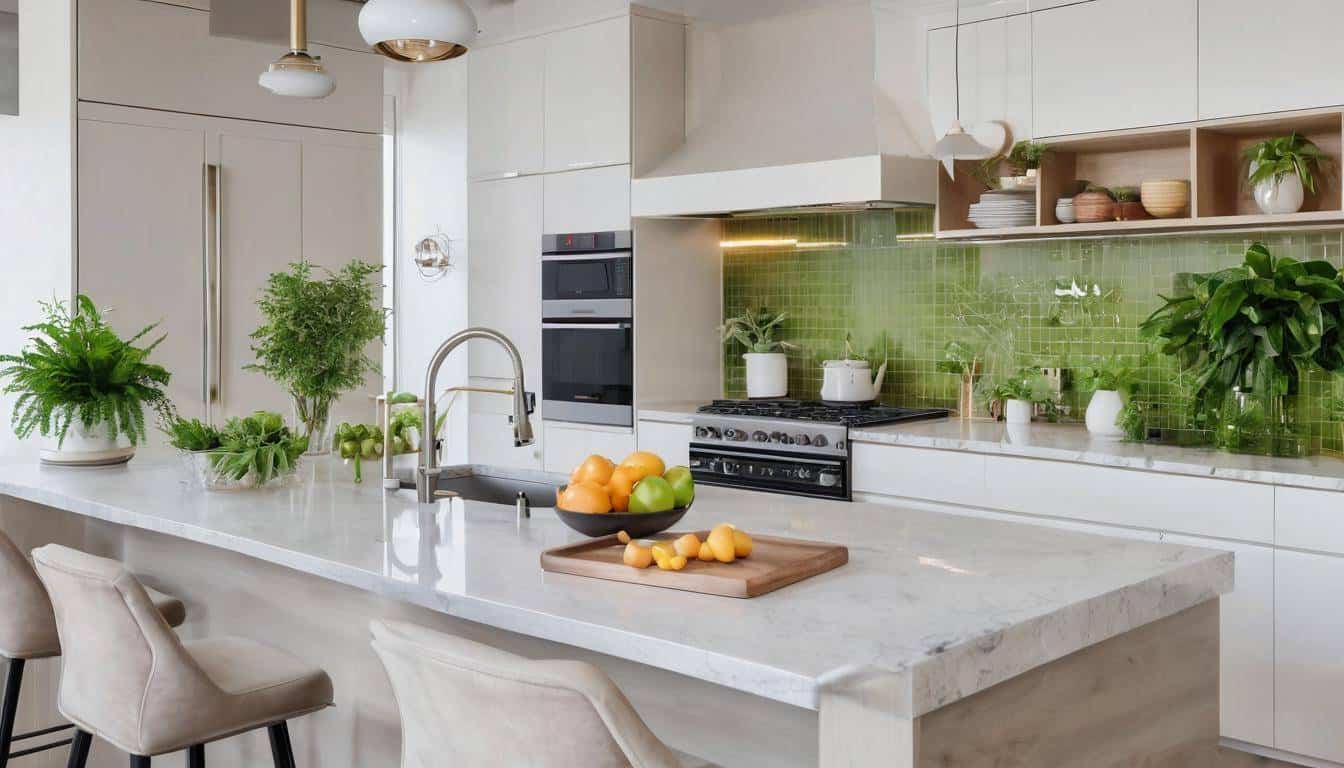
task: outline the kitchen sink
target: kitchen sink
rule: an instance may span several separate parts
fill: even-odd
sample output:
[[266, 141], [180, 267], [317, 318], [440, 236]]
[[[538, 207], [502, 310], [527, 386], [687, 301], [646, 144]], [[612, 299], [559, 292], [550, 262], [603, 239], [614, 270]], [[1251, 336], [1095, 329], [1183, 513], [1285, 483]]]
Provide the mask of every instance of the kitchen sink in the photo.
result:
[[[472, 465], [466, 466], [445, 467], [438, 479], [436, 490], [452, 492], [467, 500], [514, 506], [519, 492], [525, 493], [530, 507], [537, 508], [555, 507], [557, 490], [564, 481], [563, 477], [542, 472]], [[402, 478], [402, 488], [415, 489], [414, 480]]]

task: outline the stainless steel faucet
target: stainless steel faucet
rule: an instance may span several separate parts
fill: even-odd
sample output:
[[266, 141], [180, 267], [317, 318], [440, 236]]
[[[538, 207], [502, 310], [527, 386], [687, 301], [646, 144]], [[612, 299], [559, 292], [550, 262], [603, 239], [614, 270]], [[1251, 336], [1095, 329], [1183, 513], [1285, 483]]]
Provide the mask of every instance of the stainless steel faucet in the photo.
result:
[[493, 341], [503, 347], [511, 359], [514, 371], [513, 392], [514, 400], [513, 419], [514, 443], [517, 448], [534, 443], [533, 430], [529, 415], [522, 360], [517, 348], [509, 339], [497, 331], [486, 328], [469, 328], [452, 336], [442, 344], [431, 359], [426, 376], [425, 397], [421, 435], [421, 462], [416, 479], [418, 502], [427, 504], [433, 502], [435, 481], [441, 472], [436, 447], [436, 404], [434, 394], [437, 390], [437, 375], [443, 363], [456, 348], [473, 339], [483, 339]]

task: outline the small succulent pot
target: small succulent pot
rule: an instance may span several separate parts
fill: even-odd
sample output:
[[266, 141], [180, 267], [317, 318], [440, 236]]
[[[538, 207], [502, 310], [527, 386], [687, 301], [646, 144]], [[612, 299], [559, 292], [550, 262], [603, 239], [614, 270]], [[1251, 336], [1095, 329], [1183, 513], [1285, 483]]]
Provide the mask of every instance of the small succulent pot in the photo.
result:
[[1073, 198], [1066, 197], [1062, 197], [1056, 202], [1055, 213], [1056, 219], [1062, 224], [1071, 224], [1077, 221], [1074, 201]]

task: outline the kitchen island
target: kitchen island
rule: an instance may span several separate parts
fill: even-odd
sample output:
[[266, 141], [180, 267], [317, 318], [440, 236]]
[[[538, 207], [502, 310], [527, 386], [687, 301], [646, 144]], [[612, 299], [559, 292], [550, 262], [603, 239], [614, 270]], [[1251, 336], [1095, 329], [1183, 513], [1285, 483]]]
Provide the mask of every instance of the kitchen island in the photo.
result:
[[[736, 600], [541, 572], [539, 552], [580, 539], [546, 509], [518, 522], [514, 508], [458, 499], [421, 507], [412, 493], [350, 483], [348, 468], [326, 460], [307, 463], [296, 486], [248, 493], [206, 493], [184, 484], [176, 461], [138, 458], [125, 468], [81, 471], [18, 464], [0, 468], [0, 526], [25, 549], [53, 540], [123, 559], [150, 584], [184, 597], [189, 608], [188, 634], [242, 634], [279, 645], [327, 667], [336, 682], [338, 707], [298, 724], [295, 735], [302, 765], [397, 765], [397, 721], [391, 693], [367, 645], [367, 620], [379, 616], [417, 621], [531, 655], [589, 659], [611, 673], [655, 730], [675, 747], [727, 765], [968, 765], [995, 755], [1006, 765], [1102, 764], [1132, 753], [1159, 756], [1147, 765], [1212, 765], [1218, 722], [1218, 596], [1232, 589], [1232, 555], [1209, 550], [1133, 541], [866, 504], [812, 501], [703, 487], [681, 530], [730, 521], [749, 532], [837, 542], [850, 547], [849, 565], [756, 599]], [[211, 765], [245, 765], [265, 754], [265, 743], [236, 738], [212, 747]], [[92, 765], [122, 765], [103, 744]]]

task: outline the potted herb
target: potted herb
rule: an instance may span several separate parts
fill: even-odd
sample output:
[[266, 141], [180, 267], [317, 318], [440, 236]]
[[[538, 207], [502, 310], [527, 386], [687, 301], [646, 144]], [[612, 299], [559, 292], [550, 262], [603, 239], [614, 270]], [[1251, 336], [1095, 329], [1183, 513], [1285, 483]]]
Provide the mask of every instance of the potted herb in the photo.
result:
[[1249, 148], [1243, 155], [1246, 167], [1246, 177], [1258, 206], [1264, 214], [1282, 214], [1295, 213], [1302, 208], [1307, 190], [1315, 195], [1317, 188], [1313, 173], [1321, 170], [1331, 162], [1331, 158], [1312, 142], [1296, 133], [1288, 136], [1261, 141]]
[[[3, 392], [17, 396], [11, 420], [15, 434], [23, 440], [36, 431], [51, 442], [43, 454], [44, 461], [80, 463], [129, 458], [146, 437], [144, 411], [147, 406], [163, 416], [172, 409], [163, 389], [171, 378], [166, 368], [146, 361], [163, 336], [143, 347], [135, 345], [155, 329], [156, 323], [123, 340], [110, 326], [89, 297], [79, 294], [71, 311], [63, 302], [41, 303], [45, 319], [22, 330], [34, 333], [20, 354], [0, 356], [0, 378], [8, 379]], [[129, 449], [118, 449], [121, 437], [131, 444]], [[125, 455], [109, 456], [119, 450]]]
[[1037, 176], [1042, 160], [1052, 150], [1046, 145], [1026, 140], [1015, 142], [1007, 157], [1008, 163], [1020, 174], [1032, 178]]
[[1092, 393], [1086, 412], [1085, 421], [1088, 430], [1091, 434], [1105, 438], [1120, 438], [1125, 436], [1125, 430], [1119, 422], [1125, 404], [1130, 398], [1135, 381], [1137, 369], [1118, 358], [1099, 358], [1090, 365], [1075, 369], [1075, 386], [1079, 391]]
[[1022, 369], [1015, 375], [994, 385], [989, 392], [991, 400], [1000, 404], [1005, 421], [1010, 425], [1025, 424], [1031, 422], [1037, 405], [1051, 407], [1054, 402], [1049, 381], [1040, 371], [1033, 369]]
[[797, 349], [796, 345], [776, 339], [775, 335], [787, 317], [786, 313], [775, 313], [764, 306], [757, 309], [749, 309], [740, 315], [727, 319], [721, 329], [724, 342], [736, 341], [748, 350], [743, 356], [746, 363], [746, 379], [747, 397], [752, 398], [785, 397], [788, 392], [788, 377], [786, 352]]
[[938, 372], [957, 374], [960, 378], [959, 396], [957, 411], [961, 419], [970, 419], [974, 414], [974, 393], [975, 383], [981, 372], [981, 359], [978, 353], [957, 341], [951, 341], [944, 347], [943, 358], [936, 363]]
[[[1344, 338], [1341, 334], [1341, 303], [1344, 299], [1344, 276], [1326, 261], [1299, 262], [1290, 258], [1274, 258], [1262, 242], [1248, 248], [1243, 265], [1213, 273], [1192, 275], [1190, 293], [1170, 298], [1140, 326], [1144, 336], [1163, 341], [1162, 352], [1175, 356], [1183, 369], [1193, 375], [1193, 417], [1211, 425], [1232, 414], [1273, 414], [1272, 430], [1281, 437], [1269, 442], [1266, 451], [1296, 456], [1301, 450], [1291, 411], [1292, 397], [1298, 393], [1302, 372], [1313, 366], [1330, 373], [1344, 370]], [[1220, 445], [1236, 451], [1245, 441], [1220, 439]], [[1261, 408], [1249, 408], [1247, 399], [1264, 400]], [[1249, 423], [1249, 415], [1238, 421]]]
[[256, 363], [245, 366], [246, 370], [258, 371], [283, 385], [292, 399], [298, 430], [309, 439], [309, 454], [328, 454], [331, 446], [331, 407], [341, 394], [362, 387], [366, 375], [378, 372], [378, 365], [367, 355], [368, 344], [383, 337], [386, 314], [372, 276], [383, 268], [356, 260], [337, 271], [323, 270], [325, 277], [315, 277], [313, 265], [303, 261], [291, 264], [289, 271], [271, 274], [258, 303], [264, 324], [251, 334]]
[[274, 483], [281, 483], [294, 476], [300, 458], [308, 447], [308, 439], [289, 430], [280, 414], [258, 411], [246, 417], [229, 419], [223, 428], [216, 428], [194, 419], [167, 418], [162, 428], [169, 438], [169, 444], [185, 453], [194, 476], [208, 490], [236, 490], [258, 488]]

